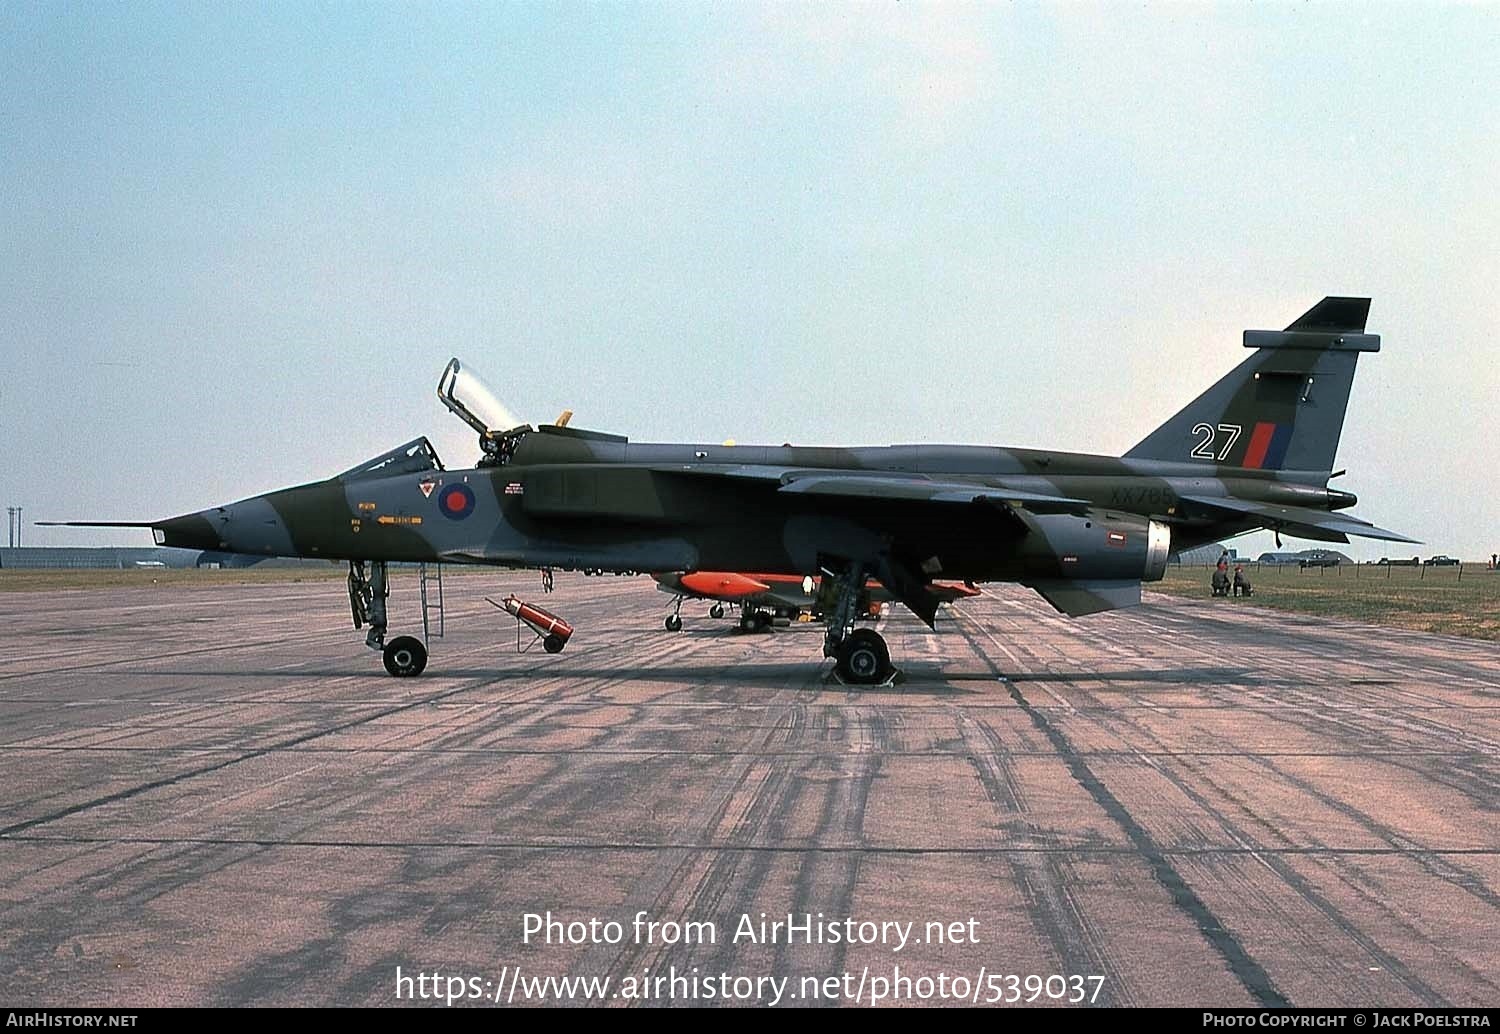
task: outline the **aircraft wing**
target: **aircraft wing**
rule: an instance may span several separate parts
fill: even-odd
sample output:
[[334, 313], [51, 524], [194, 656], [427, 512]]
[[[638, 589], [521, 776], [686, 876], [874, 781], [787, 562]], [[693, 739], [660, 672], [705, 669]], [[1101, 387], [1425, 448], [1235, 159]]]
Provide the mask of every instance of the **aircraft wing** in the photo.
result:
[[999, 501], [1014, 500], [1025, 504], [1050, 505], [1069, 510], [1087, 508], [1087, 501], [1068, 497], [1019, 490], [978, 480], [934, 479], [919, 473], [899, 471], [841, 471], [822, 468], [806, 468], [745, 464], [657, 464], [647, 468], [658, 472], [689, 476], [727, 478], [778, 484], [779, 490], [787, 492], [867, 498], [946, 502], [970, 502], [983, 497]]
[[802, 468], [739, 464], [662, 464], [649, 468], [661, 472], [689, 476], [729, 478], [777, 485], [780, 492], [854, 499], [968, 504], [982, 500], [1000, 505], [1014, 502], [1037, 512], [1083, 512], [1091, 506], [1086, 500], [1010, 488], [986, 482], [952, 479], [938, 480], [914, 472], [837, 471], [820, 468]]
[[810, 472], [784, 479], [780, 491], [785, 493], [876, 500], [966, 504], [983, 500], [998, 504], [1016, 503], [1038, 512], [1083, 512], [1090, 507], [1086, 500], [1019, 490], [977, 482], [929, 479], [919, 475], [883, 476], [868, 474], [841, 474], [822, 472]]
[[1323, 541], [1346, 542], [1349, 535], [1399, 542], [1415, 543], [1419, 541], [1344, 514], [1308, 508], [1284, 506], [1230, 497], [1201, 497], [1183, 496], [1184, 501], [1199, 506], [1243, 516], [1262, 523], [1266, 527], [1299, 537]]
[[788, 475], [810, 472], [802, 468], [753, 464], [662, 463], [649, 465], [645, 468], [657, 472], [691, 476], [727, 478], [751, 481], [778, 482]]

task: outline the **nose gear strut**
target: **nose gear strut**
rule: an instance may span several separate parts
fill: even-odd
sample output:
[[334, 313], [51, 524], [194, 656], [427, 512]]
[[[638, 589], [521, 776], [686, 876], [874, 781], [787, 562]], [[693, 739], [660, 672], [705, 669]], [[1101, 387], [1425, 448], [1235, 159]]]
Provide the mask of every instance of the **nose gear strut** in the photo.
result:
[[371, 561], [367, 575], [365, 562], [360, 560], [350, 561], [348, 589], [354, 627], [358, 629], [368, 624], [366, 645], [372, 649], [378, 650], [382, 649], [387, 626], [386, 601], [389, 595], [386, 563], [382, 561]]
[[367, 567], [364, 561], [350, 561], [348, 587], [352, 618], [356, 629], [369, 625], [365, 644], [370, 648], [381, 652], [385, 668], [392, 676], [407, 677], [419, 675], [425, 668], [428, 657], [427, 647], [422, 640], [411, 636], [399, 636], [386, 643], [388, 582], [386, 561], [371, 561]]

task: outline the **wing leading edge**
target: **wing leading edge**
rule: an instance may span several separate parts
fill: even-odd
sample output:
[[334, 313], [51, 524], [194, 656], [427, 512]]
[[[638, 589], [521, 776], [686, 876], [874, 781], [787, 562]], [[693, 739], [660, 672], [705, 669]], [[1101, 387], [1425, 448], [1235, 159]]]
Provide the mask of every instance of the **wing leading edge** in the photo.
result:
[[1084, 512], [1092, 505], [1084, 499], [1013, 489], [1001, 485], [952, 478], [938, 479], [906, 472], [883, 473], [878, 471], [839, 472], [829, 470], [751, 465], [687, 464], [655, 466], [649, 469], [679, 475], [722, 478], [776, 484], [779, 493], [897, 502], [924, 502], [962, 504], [984, 501], [1000, 504], [1016, 503], [1036, 512]]

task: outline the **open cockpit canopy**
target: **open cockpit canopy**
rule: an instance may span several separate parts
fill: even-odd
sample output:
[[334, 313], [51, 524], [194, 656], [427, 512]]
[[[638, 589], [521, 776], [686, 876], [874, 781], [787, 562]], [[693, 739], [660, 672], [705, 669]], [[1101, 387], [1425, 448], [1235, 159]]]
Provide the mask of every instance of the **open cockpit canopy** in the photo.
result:
[[508, 461], [521, 437], [533, 429], [529, 425], [515, 417], [511, 412], [472, 370], [464, 366], [458, 358], [452, 358], [445, 368], [438, 383], [437, 394], [443, 405], [478, 432], [484, 457], [479, 463], [481, 467], [502, 465]]
[[438, 384], [438, 396], [445, 406], [482, 435], [502, 436], [528, 429], [525, 422], [515, 417], [472, 369], [461, 364], [459, 359], [453, 357], [444, 370]]

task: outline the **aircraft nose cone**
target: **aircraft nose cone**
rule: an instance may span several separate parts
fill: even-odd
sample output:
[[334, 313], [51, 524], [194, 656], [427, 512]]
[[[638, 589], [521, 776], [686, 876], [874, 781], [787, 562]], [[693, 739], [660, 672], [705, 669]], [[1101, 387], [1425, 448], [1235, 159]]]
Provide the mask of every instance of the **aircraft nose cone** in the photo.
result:
[[259, 496], [158, 522], [152, 525], [154, 534], [159, 545], [261, 556], [298, 556], [286, 526], [269, 496]]
[[210, 519], [216, 511], [204, 511], [163, 520], [152, 525], [154, 538], [158, 545], [201, 550], [216, 550], [221, 548], [221, 523]]

